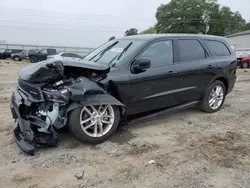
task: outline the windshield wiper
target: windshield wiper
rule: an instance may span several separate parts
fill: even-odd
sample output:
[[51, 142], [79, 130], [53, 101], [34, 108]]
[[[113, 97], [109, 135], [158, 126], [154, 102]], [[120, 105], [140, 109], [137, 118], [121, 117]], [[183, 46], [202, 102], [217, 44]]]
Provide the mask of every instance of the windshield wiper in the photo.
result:
[[94, 56], [90, 59], [88, 60], [91, 61], [96, 57], [99, 55], [101, 56], [94, 62], [96, 62], [109, 50], [119, 42], [117, 41], [115, 42], [111, 45], [101, 51]]
[[134, 42], [130, 42], [123, 50], [121, 53], [116, 55], [108, 64], [109, 66], [116, 58], [117, 60], [117, 62], [128, 49], [133, 43]]

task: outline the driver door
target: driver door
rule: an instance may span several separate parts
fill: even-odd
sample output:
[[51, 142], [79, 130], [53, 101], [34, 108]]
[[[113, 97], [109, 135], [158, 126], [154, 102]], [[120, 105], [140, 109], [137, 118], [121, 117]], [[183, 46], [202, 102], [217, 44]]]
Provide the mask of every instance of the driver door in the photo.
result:
[[147, 46], [146, 49], [135, 59], [143, 58], [151, 60], [151, 67], [143, 72], [139, 73], [132, 73], [133, 71], [130, 72], [130, 93], [129, 91], [130, 99], [128, 106], [127, 104], [129, 114], [132, 114], [144, 112], [175, 105], [176, 103], [175, 95], [171, 95], [172, 86], [175, 79], [175, 75], [171, 71], [174, 65], [174, 55], [173, 40], [166, 39], [166, 40], [155, 41]]

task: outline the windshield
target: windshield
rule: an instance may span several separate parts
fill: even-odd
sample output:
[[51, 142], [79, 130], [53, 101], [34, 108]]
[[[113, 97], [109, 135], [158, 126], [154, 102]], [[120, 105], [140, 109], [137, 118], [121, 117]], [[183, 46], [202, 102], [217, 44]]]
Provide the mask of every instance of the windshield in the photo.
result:
[[84, 58], [85, 59], [102, 64], [108, 65], [115, 64], [119, 63], [121, 60], [125, 58], [129, 55], [136, 49], [144, 43], [144, 41], [122, 40], [113, 40], [104, 44], [93, 51]]

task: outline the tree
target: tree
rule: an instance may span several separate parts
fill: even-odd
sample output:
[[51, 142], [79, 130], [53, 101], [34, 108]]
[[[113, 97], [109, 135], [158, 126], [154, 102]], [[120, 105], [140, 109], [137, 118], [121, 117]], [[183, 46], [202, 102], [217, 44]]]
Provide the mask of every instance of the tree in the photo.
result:
[[220, 7], [216, 0], [171, 0], [169, 4], [161, 5], [157, 10], [156, 15], [157, 23], [155, 27], [157, 33], [205, 33], [224, 36], [242, 30], [245, 24], [245, 21], [242, 17], [239, 12], [232, 12], [229, 7]]
[[116, 39], [115, 36], [113, 36], [109, 38], [109, 41]]
[[245, 31], [250, 30], [250, 22], [246, 24], [242, 30], [243, 31]]
[[136, 28], [132, 28], [130, 29], [125, 32], [125, 36], [138, 35], [138, 30]]
[[140, 34], [152, 34], [156, 33], [155, 27], [149, 27], [149, 28], [141, 32]]

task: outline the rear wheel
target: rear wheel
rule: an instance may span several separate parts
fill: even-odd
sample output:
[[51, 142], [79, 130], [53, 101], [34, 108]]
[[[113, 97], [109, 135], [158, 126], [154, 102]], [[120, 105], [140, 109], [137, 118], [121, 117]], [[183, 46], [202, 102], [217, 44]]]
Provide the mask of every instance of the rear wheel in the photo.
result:
[[96, 106], [86, 106], [82, 108], [80, 108], [74, 109], [71, 113], [70, 112], [68, 125], [69, 129], [76, 138], [83, 142], [86, 142], [92, 144], [98, 144], [103, 142], [109, 139], [111, 136], [116, 130], [119, 124], [120, 119], [120, 115], [118, 107], [110, 105], [98, 105]]
[[32, 63], [36, 63], [38, 61], [37, 57], [33, 56], [30, 57], [30, 62]]
[[12, 59], [14, 59], [14, 61], [20, 61], [20, 57], [16, 56]]
[[226, 90], [225, 86], [221, 81], [217, 80], [216, 80], [208, 87], [205, 93], [202, 101], [201, 102], [201, 110], [205, 111], [206, 112], [211, 113], [219, 111], [223, 105], [226, 95]]
[[248, 68], [249, 66], [248, 62], [242, 62], [241, 64], [241, 68]]

